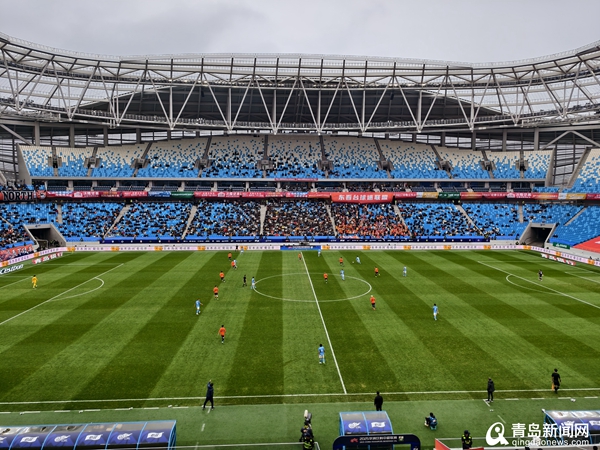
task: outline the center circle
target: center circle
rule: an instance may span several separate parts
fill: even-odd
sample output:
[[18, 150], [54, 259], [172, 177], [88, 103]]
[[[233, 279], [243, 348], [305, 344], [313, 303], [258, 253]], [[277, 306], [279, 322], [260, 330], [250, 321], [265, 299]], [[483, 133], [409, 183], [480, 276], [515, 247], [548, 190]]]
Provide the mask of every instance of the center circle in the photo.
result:
[[[357, 295], [351, 297], [335, 299], [326, 299], [324, 300], [318, 299], [318, 303], [335, 302], [346, 301], [359, 298], [369, 294], [372, 290], [371, 284], [362, 279], [346, 275], [345, 280], [351, 279], [365, 285], [365, 291]], [[260, 291], [255, 288], [255, 292], [265, 297], [277, 300], [292, 302], [297, 302], [314, 303], [316, 299], [292, 299], [273, 296]], [[279, 277], [295, 276], [302, 275], [306, 276], [307, 272], [302, 272], [300, 273], [291, 273], [274, 275], [256, 280], [255, 284], [257, 287], [259, 283], [271, 279]], [[332, 274], [330, 277], [334, 277], [341, 278], [341, 276]], [[317, 275], [322, 276], [322, 274], [309, 273], [308, 275]]]

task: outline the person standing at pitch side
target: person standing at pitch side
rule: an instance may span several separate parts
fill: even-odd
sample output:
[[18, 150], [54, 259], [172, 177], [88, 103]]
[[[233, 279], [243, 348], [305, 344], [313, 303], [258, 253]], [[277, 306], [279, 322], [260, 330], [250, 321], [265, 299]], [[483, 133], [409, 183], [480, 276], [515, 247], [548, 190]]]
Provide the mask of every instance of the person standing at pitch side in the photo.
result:
[[487, 389], [488, 397], [488, 402], [493, 402], [494, 400], [494, 395], [495, 387], [494, 382], [491, 377], [489, 378], [488, 379]]
[[213, 401], [214, 395], [214, 387], [213, 383], [210, 379], [207, 385], [207, 389], [206, 396], [203, 406], [204, 410], [208, 401], [209, 402], [210, 400], [211, 405], [211, 409], [214, 409], [214, 399]]
[[551, 376], [552, 378], [552, 385], [555, 393], [557, 393], [561, 383], [561, 378], [559, 374], [557, 369], [555, 367], [554, 371]]

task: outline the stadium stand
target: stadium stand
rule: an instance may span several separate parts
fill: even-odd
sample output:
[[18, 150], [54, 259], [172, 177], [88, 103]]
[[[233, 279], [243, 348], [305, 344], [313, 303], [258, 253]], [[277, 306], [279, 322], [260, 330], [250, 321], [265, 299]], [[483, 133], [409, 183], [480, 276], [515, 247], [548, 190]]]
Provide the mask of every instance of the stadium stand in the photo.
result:
[[249, 136], [240, 136], [230, 137], [221, 136], [217, 137], [212, 137], [209, 151], [210, 167], [203, 170], [201, 176], [204, 178], [262, 178], [262, 171], [258, 170], [258, 162], [261, 158], [264, 148], [264, 143], [262, 139]]
[[528, 223], [520, 223], [519, 218], [518, 205], [514, 204], [482, 203], [463, 203], [463, 207], [465, 211], [484, 235], [493, 239], [516, 240], [520, 237]]
[[55, 147], [56, 155], [62, 163], [58, 165], [58, 175], [62, 177], [86, 177], [88, 173], [88, 169], [85, 166], [85, 160], [93, 155], [93, 147], [75, 148]]
[[29, 239], [27, 235], [22, 227], [13, 227], [13, 225], [3, 220], [0, 220], [0, 250], [24, 245]]
[[37, 224], [56, 224], [57, 213], [56, 204], [52, 203], [43, 203], [0, 203], [0, 216], [12, 225], [16, 230], [24, 225]]
[[452, 168], [451, 172], [452, 178], [459, 179], [484, 179], [489, 178], [489, 172], [482, 169], [480, 163], [483, 159], [483, 155], [479, 152], [466, 150], [456, 150], [445, 147], [436, 147], [440, 157], [443, 161], [450, 161]]
[[517, 164], [520, 159], [520, 151], [488, 152], [486, 153], [489, 160], [494, 163], [495, 167], [493, 171], [494, 177], [497, 179], [510, 179], [521, 178], [521, 171], [517, 169]]
[[571, 223], [559, 226], [552, 238], [549, 241], [553, 243], [560, 243], [573, 246], [591, 239], [600, 235], [598, 225], [600, 222], [600, 206], [587, 206]]
[[193, 218], [187, 233], [186, 239], [223, 239], [231, 237], [252, 236], [258, 236], [260, 231], [260, 203], [253, 201], [213, 201], [201, 200], [198, 205], [196, 213]]
[[134, 144], [115, 147], [101, 147], [97, 149], [96, 158], [100, 160], [100, 166], [92, 169], [92, 177], [113, 178], [127, 178], [132, 177], [134, 170], [133, 164], [135, 160], [141, 158], [148, 144]]
[[528, 165], [527, 169], [524, 173], [524, 178], [532, 178], [545, 179], [549, 168], [552, 151], [548, 150], [545, 151], [542, 150], [538, 151], [524, 151], [524, 158]]
[[381, 159], [376, 144], [373, 139], [336, 136], [323, 136], [324, 149], [324, 153], [328, 159], [333, 162], [333, 168], [329, 173], [329, 178], [333, 179], [348, 178], [388, 178], [387, 171], [380, 169], [378, 163]]
[[146, 167], [138, 169], [137, 177], [180, 178], [198, 178], [199, 169], [195, 165], [197, 160], [201, 159], [206, 149], [207, 139], [203, 138], [197, 139], [186, 139], [177, 141], [157, 142], [152, 145], [146, 157], [148, 163]]
[[591, 150], [573, 185], [570, 189], [565, 190], [565, 192], [600, 192], [600, 149], [596, 148]]
[[268, 152], [268, 157], [273, 163], [274, 169], [267, 172], [269, 177], [280, 178], [325, 178], [325, 174], [323, 170], [319, 169], [318, 164], [321, 159], [321, 148], [319, 138], [315, 136], [298, 137], [294, 136], [277, 136], [269, 139]]
[[399, 179], [417, 179], [436, 178], [445, 179], [449, 178], [447, 173], [443, 170], [439, 170], [436, 164], [437, 156], [433, 150], [428, 145], [413, 143], [408, 143], [400, 141], [380, 140], [378, 142], [382, 153], [385, 159], [391, 161], [394, 169], [390, 171], [391, 177]]
[[340, 203], [333, 203], [331, 208], [338, 236], [346, 238], [351, 237], [369, 237], [378, 239], [408, 235], [408, 230], [406, 226], [394, 211], [393, 205], [389, 204], [371, 204], [367, 205]]
[[168, 238], [181, 238], [185, 229], [192, 205], [188, 202], [135, 202], [131, 207], [108, 234], [112, 237], [129, 238], [136, 239], [145, 238], [149, 239]]
[[306, 236], [310, 237], [333, 236], [334, 232], [332, 222], [324, 203], [319, 201], [299, 200], [282, 200], [276, 199], [267, 201], [267, 209], [263, 227], [263, 234], [269, 236], [302, 237]]
[[443, 237], [447, 236], [460, 237], [470, 237], [480, 235], [476, 227], [472, 226], [461, 212], [455, 208], [454, 204], [444, 203], [407, 203], [398, 204], [401, 214], [410, 232], [413, 236], [426, 237]]
[[22, 145], [20, 146], [25, 163], [29, 172], [32, 177], [54, 177], [54, 170], [49, 163], [52, 156], [52, 147], [34, 146], [26, 146]]
[[61, 205], [62, 219], [62, 223], [56, 223], [58, 229], [67, 241], [99, 241], [109, 229], [114, 222], [124, 205], [122, 202], [104, 202], [102, 203], [64, 203]]

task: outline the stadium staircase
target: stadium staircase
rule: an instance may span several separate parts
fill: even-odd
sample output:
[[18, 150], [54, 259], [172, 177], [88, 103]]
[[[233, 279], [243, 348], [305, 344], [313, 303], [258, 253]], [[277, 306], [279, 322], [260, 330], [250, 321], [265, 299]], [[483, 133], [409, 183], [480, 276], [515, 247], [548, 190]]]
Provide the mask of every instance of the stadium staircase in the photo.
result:
[[[545, 186], [553, 186], [554, 184], [553, 174], [555, 173], [554, 168], [555, 168], [556, 160], [556, 148], [551, 154], [548, 168], [545, 179]], [[586, 152], [590, 153], [589, 152], [586, 148], [586, 150], [583, 155], [582, 153], [582, 157], [583, 159], [584, 155], [587, 157]], [[577, 168], [575, 166], [574, 170]], [[521, 176], [524, 177], [524, 174]]]
[[265, 205], [261, 205], [260, 210], [260, 229], [259, 234], [262, 235], [263, 235], [263, 231], [264, 225], [265, 220], [267, 211], [267, 206]]
[[587, 206], [585, 206], [580, 210], [571, 218], [563, 225], [565, 226], [569, 225], [573, 222], [587, 209]]
[[373, 139], [374, 141], [379, 154], [379, 159], [380, 167], [381, 169], [386, 171], [387, 177], [388, 178], [393, 178], [392, 174], [391, 176], [391, 172], [394, 168], [393, 167], [393, 163], [388, 159], [386, 159], [381, 149], [378, 139]]
[[97, 153], [98, 149], [98, 146], [94, 146], [92, 154], [90, 158], [86, 159], [85, 164], [88, 164], [87, 178], [92, 176], [93, 169], [92, 165], [89, 164], [90, 159], [94, 161], [96, 160]]
[[[586, 162], [591, 151], [591, 147], [588, 147], [584, 152], [581, 157], [569, 181], [567, 185], [567, 188], [572, 188], [575, 182], [579, 176], [581, 171], [585, 165]], [[550, 173], [550, 168], [549, 171]]]
[[[153, 143], [154, 142], [149, 142], [144, 151], [142, 155], [140, 156], [139, 160], [143, 160], [144, 162], [143, 166], [145, 166], [147, 161], [146, 159], [149, 151]], [[140, 167], [136, 167], [132, 175], [132, 178], [137, 177], [137, 174]]]
[[[56, 147], [54, 146], [51, 147], [52, 156], [52, 160], [53, 162], [57, 160], [56, 151]], [[54, 167], [54, 164], [52, 164], [53, 168], [53, 175], [54, 177], [58, 177], [59, 176], [58, 167]]]
[[123, 207], [114, 221], [109, 228], [105, 233], [103, 237], [109, 236], [112, 230], [127, 213], [130, 209], [132, 205], [128, 204]]
[[393, 207], [395, 213], [403, 224], [408, 228], [408, 226], [405, 221], [397, 204], [394, 204]]
[[430, 143], [430, 148], [432, 149], [436, 156], [439, 167], [440, 165], [441, 170], [444, 170], [448, 175], [449, 179], [451, 179], [453, 178], [451, 172], [451, 170], [441, 168], [441, 164], [443, 160], [437, 149], [435, 145], [431, 144]]
[[484, 235], [484, 233], [470, 217], [461, 205], [454, 205], [454, 206], [465, 218], [469, 224], [473, 227], [478, 230], [479, 235]]
[[335, 220], [334, 219], [333, 214], [332, 214], [330, 205], [326, 204], [325, 207], [331, 222], [333, 229], [334, 235], [337, 235], [336, 228]]
[[62, 205], [60, 204], [56, 204], [57, 214], [56, 219], [57, 223], [62, 224], [63, 224], [62, 209]]
[[189, 228], [190, 227], [197, 212], [197, 205], [194, 204], [191, 209], [190, 212], [187, 222], [186, 226], [182, 234], [182, 239], [185, 239], [187, 235]]
[[[483, 161], [488, 163], [488, 165], [489, 169], [487, 171], [489, 175], [490, 179], [495, 179], [495, 177], [493, 171], [493, 165], [489, 160], [485, 151], [486, 150], [481, 150]], [[485, 170], [485, 164], [484, 162], [482, 169]]]
[[519, 223], [523, 223], [524, 221], [523, 206], [524, 205], [520, 204], [518, 206], [518, 211]]

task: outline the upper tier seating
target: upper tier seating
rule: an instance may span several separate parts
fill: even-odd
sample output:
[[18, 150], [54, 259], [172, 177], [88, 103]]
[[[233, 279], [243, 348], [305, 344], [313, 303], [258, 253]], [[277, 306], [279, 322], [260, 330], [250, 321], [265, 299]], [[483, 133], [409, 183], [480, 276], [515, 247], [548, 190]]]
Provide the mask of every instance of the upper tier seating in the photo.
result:
[[534, 178], [541, 179], [545, 179], [549, 168], [552, 151], [548, 150], [545, 151], [540, 150], [536, 151], [524, 151], [524, 158], [528, 163], [528, 168], [524, 173], [524, 177], [529, 179]]
[[342, 136], [323, 136], [324, 148], [324, 152], [328, 159], [332, 161], [334, 169], [329, 172], [329, 179], [350, 178], [387, 178], [387, 171], [379, 169], [378, 163], [380, 160], [379, 152], [373, 139], [348, 137]]
[[27, 146], [21, 145], [20, 147], [22, 151], [25, 163], [32, 177], [50, 177], [54, 176], [54, 169], [49, 165], [49, 161], [52, 156], [52, 147], [36, 146]]
[[263, 139], [250, 136], [232, 136], [228, 137], [221, 136], [212, 138], [208, 156], [211, 161], [211, 165], [202, 171], [202, 177], [221, 178], [262, 178], [262, 171], [258, 170], [258, 163], [262, 158], [264, 147]]
[[201, 200], [197, 207], [197, 211], [187, 232], [186, 239], [199, 239], [206, 238], [221, 239], [233, 236], [258, 236], [260, 229], [260, 203], [253, 201], [213, 201]]
[[401, 141], [379, 140], [378, 142], [385, 159], [392, 162], [394, 169], [390, 172], [393, 178], [404, 179], [449, 179], [448, 174], [443, 170], [439, 170], [436, 165], [437, 157], [434, 151], [428, 145], [415, 143], [408, 143]]
[[110, 232], [110, 236], [137, 238], [149, 238], [153, 239], [166, 237], [181, 238], [188, 220], [192, 204], [188, 202], [135, 202], [128, 211]]
[[121, 178], [131, 178], [134, 172], [133, 162], [142, 156], [148, 144], [135, 144], [129, 145], [110, 147], [101, 147], [97, 149], [96, 158], [100, 160], [100, 167], [92, 169], [92, 177]]
[[88, 170], [85, 166], [85, 160], [93, 155], [93, 147], [77, 148], [56, 147], [56, 156], [63, 162], [58, 168], [58, 175], [64, 177], [84, 177], [88, 175]]
[[206, 148], [207, 139], [202, 138], [198, 139], [186, 139], [175, 141], [159, 142], [153, 143], [146, 157], [149, 162], [146, 167], [138, 169], [137, 177], [185, 178], [194, 178], [198, 177], [199, 169], [194, 168], [195, 163], [203, 156]]
[[579, 174], [572, 187], [565, 192], [569, 192], [600, 193], [600, 149], [592, 149], [589, 154]]
[[451, 162], [452, 167], [451, 174], [454, 179], [489, 179], [489, 172], [482, 169], [480, 162], [483, 160], [483, 156], [480, 151], [461, 150], [457, 150], [444, 147], [437, 147], [437, 150], [442, 160]]
[[103, 237], [115, 220], [124, 205], [122, 202], [107, 202], [95, 203], [63, 203], [61, 207], [62, 213], [62, 223], [57, 223], [56, 226], [67, 241], [95, 241], [99, 240]]
[[297, 137], [293, 136], [274, 136], [269, 139], [268, 154], [268, 158], [274, 163], [274, 169], [269, 171], [267, 176], [277, 178], [325, 178], [325, 173], [318, 168], [318, 163], [321, 159], [321, 148], [319, 138], [316, 136]]
[[268, 201], [266, 214], [263, 227], [263, 234], [269, 236], [333, 236], [334, 234], [332, 223], [324, 203], [319, 201], [297, 200], [282, 200], [277, 199]]
[[495, 152], [487, 151], [487, 158], [495, 164], [495, 170], [493, 170], [494, 177], [497, 179], [513, 179], [520, 178], [521, 174], [520, 170], [517, 170], [517, 164], [520, 158], [520, 151], [511, 151]]
[[332, 203], [331, 208], [334, 219], [337, 234], [343, 237], [359, 236], [364, 237], [369, 236], [376, 239], [380, 239], [388, 237], [403, 236], [408, 236], [408, 229], [394, 211], [393, 205], [389, 204], [366, 204]]

